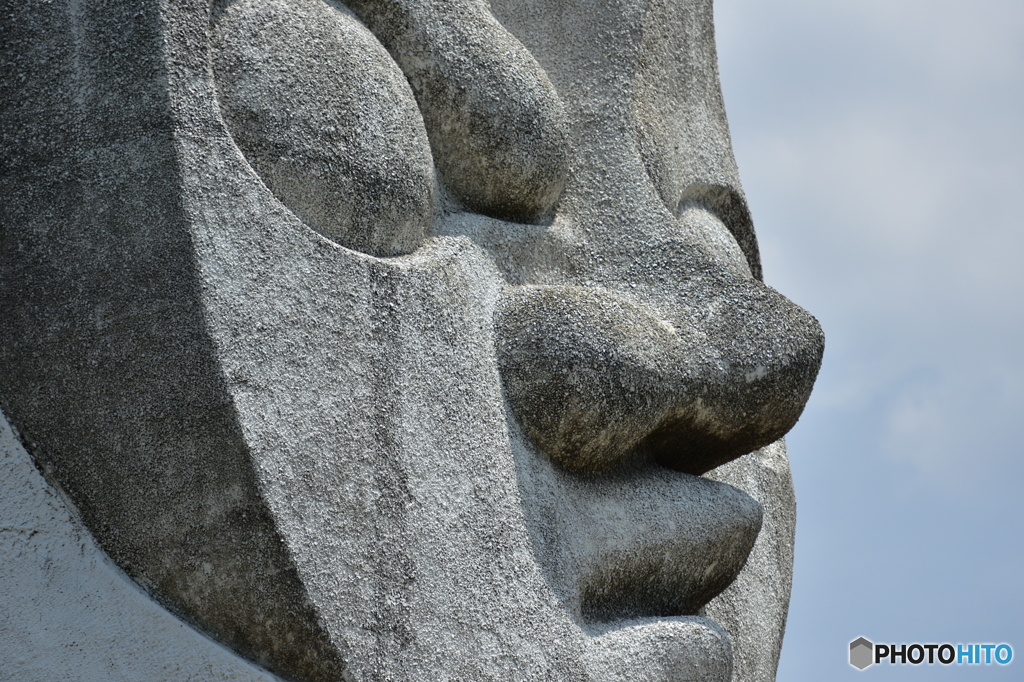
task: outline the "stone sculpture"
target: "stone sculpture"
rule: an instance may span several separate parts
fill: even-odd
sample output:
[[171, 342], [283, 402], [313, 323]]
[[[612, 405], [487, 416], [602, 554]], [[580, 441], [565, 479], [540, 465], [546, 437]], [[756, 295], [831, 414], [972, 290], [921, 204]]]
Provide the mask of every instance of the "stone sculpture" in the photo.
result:
[[[730, 680], [774, 680], [789, 593], [794, 506], [782, 437], [800, 416], [820, 364], [824, 340], [814, 319], [763, 283], [754, 232], [733, 159], [718, 83], [710, 0], [611, 0], [602, 3], [411, 0], [171, 0], [137, 3], [68, 0], [8, 8], [3, 59], [4, 147], [0, 404], [39, 467], [69, 498], [101, 549], [159, 604], [238, 655], [288, 680]], [[244, 666], [199, 672], [218, 679], [255, 679], [261, 672]]]

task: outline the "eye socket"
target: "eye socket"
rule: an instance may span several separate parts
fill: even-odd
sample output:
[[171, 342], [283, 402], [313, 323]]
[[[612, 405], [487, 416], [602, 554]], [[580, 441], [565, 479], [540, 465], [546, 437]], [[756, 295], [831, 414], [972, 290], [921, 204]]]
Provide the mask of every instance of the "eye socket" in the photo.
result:
[[423, 121], [405, 76], [373, 35], [349, 13], [318, 0], [239, 0], [216, 5], [211, 19], [211, 60], [223, 119], [246, 160], [276, 198], [309, 227], [337, 244], [378, 256], [392, 256], [414, 251], [428, 233], [433, 213], [435, 182], [433, 163]]
[[211, 59], [223, 119], [244, 157], [274, 196], [308, 226], [339, 245], [383, 257], [414, 251], [431, 229], [436, 185], [434, 160], [447, 187], [470, 209], [493, 217], [520, 222], [545, 221], [560, 197], [568, 174], [568, 127], [562, 103], [543, 70], [520, 42], [503, 28], [486, 9], [471, 3], [450, 3], [398, 17], [375, 3], [350, 2], [373, 33], [346, 8], [321, 0], [219, 0], [211, 13]]

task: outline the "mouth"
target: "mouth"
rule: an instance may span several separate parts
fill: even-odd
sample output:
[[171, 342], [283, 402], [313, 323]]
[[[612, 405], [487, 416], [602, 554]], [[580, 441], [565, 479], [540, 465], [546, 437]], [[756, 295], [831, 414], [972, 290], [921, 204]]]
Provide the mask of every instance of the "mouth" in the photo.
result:
[[517, 463], [527, 520], [535, 550], [548, 580], [564, 607], [585, 631], [597, 635], [644, 620], [694, 620], [701, 608], [732, 583], [743, 567], [762, 526], [762, 507], [754, 498], [730, 485], [659, 466], [652, 458], [633, 460], [599, 473], [574, 472], [538, 451], [519, 428]]
[[602, 630], [612, 623], [634, 619], [692, 616], [732, 582], [743, 567], [762, 525], [762, 506], [749, 495], [725, 483], [665, 469], [652, 463], [641, 463], [602, 474], [584, 476], [568, 471], [531, 453], [535, 463], [524, 463], [523, 474], [534, 487], [529, 495], [527, 516], [534, 542], [553, 588], [583, 628]]
[[703, 607], [733, 582], [745, 564], [762, 525], [762, 506], [749, 495], [727, 484], [664, 468], [651, 461], [637, 462], [602, 473], [580, 475], [539, 454], [520, 433], [517, 456], [527, 522], [537, 559], [558, 600], [588, 637], [585, 655], [596, 679], [633, 679], [628, 671], [644, 670], [644, 680], [674, 679], [729, 680], [732, 664], [732, 650], [728, 635], [719, 624], [699, 614]]

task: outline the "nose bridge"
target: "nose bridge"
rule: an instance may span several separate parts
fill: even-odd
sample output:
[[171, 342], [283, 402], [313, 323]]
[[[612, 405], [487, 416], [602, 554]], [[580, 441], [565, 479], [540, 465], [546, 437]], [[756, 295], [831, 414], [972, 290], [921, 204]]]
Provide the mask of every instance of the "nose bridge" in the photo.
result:
[[565, 108], [571, 154], [569, 175], [553, 224], [522, 242], [538, 248], [511, 248], [509, 262], [526, 264], [495, 310], [498, 361], [511, 409], [537, 446], [572, 470], [600, 470], [636, 453], [654, 458], [671, 468], [698, 474], [781, 437], [796, 421], [808, 396], [822, 353], [821, 330], [809, 315], [761, 283], [757, 247], [733, 157], [718, 79], [710, 0], [607, 0], [595, 3], [493, 0], [494, 15], [531, 53], [548, 76]]
[[621, 230], [620, 213], [641, 210], [656, 198], [639, 153], [634, 97], [643, 35], [644, 19], [650, 0], [607, 0], [597, 3], [568, 3], [555, 0], [542, 0], [527, 7], [512, 0], [495, 0], [492, 5], [495, 16], [529, 49], [548, 75], [564, 105], [569, 123], [571, 151], [570, 178], [561, 199], [559, 214], [571, 216], [580, 229], [600, 232], [603, 223]]
[[691, 185], [717, 185], [739, 191], [740, 184], [729, 138], [728, 126], [720, 86], [714, 37], [712, 5], [710, 0], [656, 0], [649, 3], [643, 17], [642, 41], [639, 47], [633, 99], [635, 122], [640, 150], [644, 163], [665, 204], [673, 212]]
[[530, 51], [548, 75], [566, 109], [572, 146], [570, 178], [562, 197], [559, 211], [588, 244], [585, 259], [595, 253], [607, 260], [611, 254], [603, 253], [610, 242], [655, 235], [655, 241], [672, 241], [678, 228], [676, 220], [687, 205], [696, 203], [708, 209], [733, 234], [754, 277], [761, 278], [758, 250], [732, 151], [718, 76], [711, 0], [609, 0], [597, 3], [569, 3], [547, 0], [527, 4], [508, 0], [491, 0], [494, 14]]

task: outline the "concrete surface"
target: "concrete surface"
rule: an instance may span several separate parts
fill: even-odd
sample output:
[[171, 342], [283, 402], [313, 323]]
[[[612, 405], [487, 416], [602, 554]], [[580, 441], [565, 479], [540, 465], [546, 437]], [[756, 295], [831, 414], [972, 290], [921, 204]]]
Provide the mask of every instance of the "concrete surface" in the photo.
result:
[[[70, 668], [66, 636], [89, 630], [88, 646], [102, 651], [106, 636], [86, 626], [113, 575], [129, 597], [105, 603], [141, 639], [167, 630], [166, 657], [182, 657], [166, 678], [259, 679], [249, 660], [288, 680], [770, 680], [774, 677], [789, 591], [794, 501], [781, 437], [798, 418], [817, 372], [824, 342], [816, 321], [763, 283], [753, 230], [735, 167], [717, 80], [710, 1], [622, 1], [583, 6], [554, 2], [352, 2], [351, 9], [318, 0], [117, 2], [69, 0], [9, 8], [2, 59], [3, 190], [0, 264], [0, 404], [52, 490], [26, 470], [10, 498], [11, 527], [84, 538], [77, 517], [100, 548], [90, 561], [108, 572], [81, 570], [54, 539], [11, 566], [34, 594], [4, 595], [66, 629], [42, 655], [26, 644], [0, 649], [42, 680]], [[92, 661], [130, 671], [170, 665], [162, 652], [140, 653], [131, 637]], [[48, 629], [6, 623], [0, 642], [46, 641]], [[49, 564], [83, 578], [72, 594], [46, 578]], [[22, 557], [23, 532], [5, 533], [3, 552]], [[75, 514], [49, 503], [63, 489]], [[155, 602], [130, 589], [120, 569]]]

